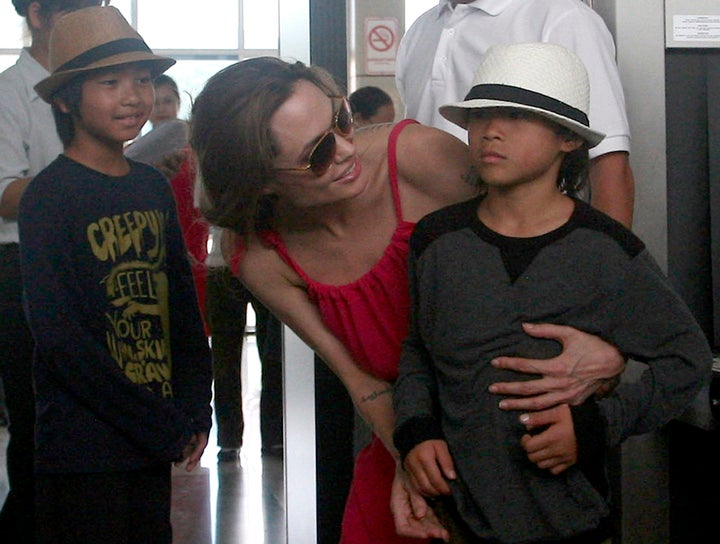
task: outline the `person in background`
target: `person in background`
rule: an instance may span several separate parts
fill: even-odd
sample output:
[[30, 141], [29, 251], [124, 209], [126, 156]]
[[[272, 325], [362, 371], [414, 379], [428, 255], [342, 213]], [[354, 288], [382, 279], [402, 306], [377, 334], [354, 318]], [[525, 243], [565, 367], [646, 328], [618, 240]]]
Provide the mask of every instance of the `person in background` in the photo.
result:
[[[609, 496], [604, 453], [628, 437], [652, 431], [682, 414], [709, 379], [713, 356], [705, 336], [686, 304], [673, 290], [640, 239], [611, 218], [569, 195], [581, 187], [588, 167], [588, 151], [605, 137], [588, 123], [589, 83], [582, 61], [566, 48], [546, 42], [492, 46], [479, 66], [466, 100], [440, 107], [443, 117], [467, 129], [472, 160], [487, 189], [481, 197], [432, 213], [419, 222], [410, 239], [411, 328], [403, 346], [394, 398], [397, 416], [394, 441], [417, 488], [431, 496], [453, 494], [441, 500], [453, 534], [449, 542], [547, 543], [570, 544], [610, 542]], [[518, 416], [499, 410], [488, 385], [513, 376], [492, 367], [490, 361], [507, 350], [526, 357], [540, 358], [556, 355], [560, 346], [526, 337], [519, 323], [525, 320], [556, 323], [596, 331], [630, 357], [647, 365], [638, 381], [623, 384], [603, 398], [589, 400], [578, 406], [560, 405], [544, 418], [532, 413]]]
[[172, 191], [162, 173], [148, 165], [124, 157], [124, 143], [135, 138], [149, 117], [154, 98], [152, 78], [168, 69], [176, 61], [155, 55], [115, 7], [89, 7], [61, 16], [50, 37], [50, 75], [34, 87], [40, 97], [51, 104], [64, 152], [29, 183], [20, 201], [19, 224], [23, 286], [27, 316], [36, 344], [33, 366], [36, 395], [36, 542], [115, 543], [142, 542], [171, 543], [171, 463], [185, 463], [189, 472], [199, 463], [211, 425], [211, 361]]
[[186, 121], [178, 118], [178, 114], [180, 106], [180, 96], [176, 82], [169, 75], [162, 74], [153, 82], [156, 94], [153, 110], [149, 119], [152, 127], [148, 132], [136, 139], [125, 147], [125, 153], [129, 158], [155, 166], [163, 172], [170, 181], [180, 171], [180, 166], [187, 158], [188, 125]]
[[153, 127], [156, 128], [161, 124], [168, 121], [173, 121], [178, 119], [179, 110], [181, 102], [179, 90], [176, 81], [166, 74], [160, 74], [153, 82], [155, 90], [155, 102], [149, 120]]
[[18, 15], [24, 18], [31, 38], [30, 47], [23, 48], [15, 65], [0, 74], [0, 374], [4, 390], [9, 426], [9, 439], [6, 456], [9, 491], [0, 513], [0, 535], [9, 542], [31, 542], [34, 522], [34, 461], [34, 444], [33, 440], [35, 412], [31, 370], [34, 343], [23, 312], [17, 222], [18, 204], [22, 193], [30, 180], [61, 153], [62, 145], [56, 130], [50, 106], [38, 97], [32, 86], [48, 75], [48, 39], [56, 20], [66, 12], [87, 6], [101, 5], [101, 0], [12, 0]]
[[[407, 268], [407, 242], [416, 222], [430, 211], [477, 196], [479, 188], [469, 169], [467, 145], [448, 133], [407, 120], [398, 124], [377, 125], [355, 132], [349, 104], [330, 75], [322, 69], [266, 57], [244, 60], [215, 73], [195, 100], [191, 120], [191, 145], [198, 157], [199, 177], [202, 183], [201, 208], [209, 222], [223, 228], [222, 244], [225, 261], [253, 294], [315, 351], [345, 385], [356, 407], [374, 433], [371, 443], [358, 454], [342, 526], [342, 543], [375, 544], [418, 542], [397, 536], [390, 506], [391, 490], [407, 499], [398, 509], [413, 509], [419, 535], [426, 534], [428, 524], [442, 532], [425, 504], [407, 482], [391, 439], [393, 430], [392, 385], [397, 375], [401, 343], [409, 327], [409, 298]], [[613, 347], [592, 336], [570, 328], [536, 324], [529, 334], [558, 339], [565, 352], [551, 361], [498, 358], [496, 365], [535, 372], [541, 367], [547, 374], [538, 380], [493, 385], [498, 393], [529, 397], [502, 400], [504, 408], [526, 409], [525, 401], [541, 409], [548, 393], [555, 403], [586, 398], [605, 378], [619, 374], [624, 360]], [[352, 429], [352, 417], [344, 425]], [[333, 399], [325, 399], [332, 410]]]
[[395, 110], [392, 98], [389, 94], [379, 87], [371, 86], [366, 86], [357, 89], [347, 97], [352, 109], [356, 127], [360, 127], [372, 124], [387, 123], [393, 122], [395, 118]]
[[213, 226], [212, 249], [206, 263], [208, 275], [206, 305], [206, 321], [210, 332], [213, 364], [215, 418], [217, 423], [218, 462], [237, 462], [242, 444], [244, 427], [242, 385], [242, 357], [246, 331], [248, 305], [252, 306], [255, 313], [255, 326], [256, 342], [261, 365], [260, 422], [262, 452], [267, 455], [283, 455], [282, 333], [280, 321], [272, 315], [224, 265], [221, 250], [221, 230]]
[[601, 17], [580, 0], [443, 0], [420, 16], [402, 38], [398, 51], [396, 65], [396, 85], [406, 108], [406, 116], [447, 131], [466, 141], [466, 131], [444, 119], [437, 111], [441, 105], [463, 99], [470, 86], [474, 70], [489, 47], [496, 44], [532, 42], [547, 42], [562, 45], [576, 53], [583, 61], [589, 72], [592, 101], [590, 116], [592, 124], [607, 135], [603, 142], [590, 151], [591, 162], [589, 190], [591, 204], [628, 227], [632, 226], [634, 199], [634, 179], [629, 161], [630, 133], [625, 109], [624, 96], [616, 62], [613, 39]]
[[[163, 172], [170, 181], [178, 208], [178, 214], [193, 273], [200, 311], [204, 319], [207, 273], [205, 262], [208, 252], [209, 227], [203, 219], [195, 202], [195, 178], [196, 168], [188, 143], [188, 122], [178, 118], [180, 103], [180, 95], [175, 80], [163, 73], [153, 80], [155, 99], [150, 119], [153, 129], [126, 146], [124, 152], [127, 157], [155, 166]], [[205, 324], [207, 335], [209, 330]]]

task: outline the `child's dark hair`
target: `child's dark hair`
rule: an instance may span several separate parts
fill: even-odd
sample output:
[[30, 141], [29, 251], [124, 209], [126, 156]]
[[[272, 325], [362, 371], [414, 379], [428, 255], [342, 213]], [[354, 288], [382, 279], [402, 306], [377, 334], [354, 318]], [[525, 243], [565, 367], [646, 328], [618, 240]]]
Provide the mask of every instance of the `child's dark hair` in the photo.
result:
[[240, 234], [247, 234], [266, 227], [273, 219], [274, 197], [264, 194], [263, 189], [276, 175], [273, 162], [279, 151], [270, 128], [271, 117], [292, 94], [298, 81], [306, 81], [316, 86], [328, 96], [341, 94], [339, 87], [329, 73], [318, 67], [307, 66], [300, 62], [289, 63], [273, 57], [259, 57], [241, 61], [222, 70], [210, 78], [204, 88], [194, 101], [190, 123], [190, 143], [197, 156], [201, 199], [200, 209], [210, 223], [232, 230]]
[[[566, 154], [561, 164], [557, 184], [559, 189], [564, 193], [571, 195], [577, 195], [585, 186], [589, 177], [589, 160], [588, 145], [585, 141], [580, 147]], [[559, 136], [568, 140], [573, 140], [579, 138], [577, 134], [568, 128], [556, 123], [556, 132]]]
[[[82, 84], [86, 79], [89, 72], [77, 76], [61, 87], [57, 91], [53, 96], [53, 100], [51, 105], [57, 132], [62, 143], [66, 147], [70, 145], [75, 136], [75, 132], [74, 117], [79, 117], [80, 107], [82, 99]], [[58, 100], [63, 102], [69, 111], [66, 113], [58, 106]]]
[[393, 103], [391, 96], [382, 89], [378, 87], [370, 86], [366, 86], [358, 89], [349, 95], [348, 100], [354, 113], [359, 113], [364, 119], [368, 119], [374, 116], [382, 106]]

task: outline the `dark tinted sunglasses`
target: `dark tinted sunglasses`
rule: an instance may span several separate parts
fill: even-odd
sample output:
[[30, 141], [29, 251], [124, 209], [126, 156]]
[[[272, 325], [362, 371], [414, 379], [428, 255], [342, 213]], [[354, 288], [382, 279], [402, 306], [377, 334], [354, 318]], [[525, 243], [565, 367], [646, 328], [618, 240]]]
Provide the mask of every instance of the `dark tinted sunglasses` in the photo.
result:
[[334, 116], [332, 126], [325, 132], [312, 149], [308, 156], [307, 162], [304, 166], [288, 168], [277, 168], [278, 171], [304, 171], [311, 170], [318, 177], [324, 175], [331, 165], [336, 152], [336, 132], [342, 136], [346, 137], [353, 133], [353, 117], [350, 105], [346, 98], [341, 96], [329, 96], [334, 101], [340, 101], [339, 106]]

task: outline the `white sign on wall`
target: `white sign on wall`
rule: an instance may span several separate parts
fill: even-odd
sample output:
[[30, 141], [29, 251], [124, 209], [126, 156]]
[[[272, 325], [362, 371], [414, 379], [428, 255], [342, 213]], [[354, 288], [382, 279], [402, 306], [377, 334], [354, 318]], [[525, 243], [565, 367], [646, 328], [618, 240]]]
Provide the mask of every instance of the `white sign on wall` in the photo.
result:
[[720, 0], [665, 0], [666, 48], [720, 48]]
[[365, 28], [366, 74], [371, 75], [393, 75], [395, 71], [396, 54], [400, 37], [399, 24], [397, 18], [383, 18], [367, 17], [365, 21]]
[[720, 15], [715, 16], [705, 15], [673, 15], [673, 41], [697, 42], [720, 41]]

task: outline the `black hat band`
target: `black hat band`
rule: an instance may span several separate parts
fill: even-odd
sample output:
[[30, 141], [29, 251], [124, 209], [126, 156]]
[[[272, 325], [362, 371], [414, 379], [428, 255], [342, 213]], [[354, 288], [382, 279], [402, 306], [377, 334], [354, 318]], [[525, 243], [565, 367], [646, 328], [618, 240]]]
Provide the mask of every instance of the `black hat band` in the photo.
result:
[[589, 128], [589, 120], [586, 114], [580, 110], [560, 101], [537, 92], [509, 85], [495, 84], [481, 84], [473, 87], [465, 97], [465, 101], [477, 99], [485, 99], [505, 101], [537, 108], [552, 113], [568, 118]]
[[100, 60], [119, 54], [131, 52], [146, 52], [152, 54], [151, 50], [143, 40], [135, 38], [124, 38], [102, 44], [86, 51], [77, 56], [55, 69], [54, 73], [84, 68]]

